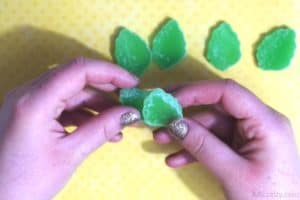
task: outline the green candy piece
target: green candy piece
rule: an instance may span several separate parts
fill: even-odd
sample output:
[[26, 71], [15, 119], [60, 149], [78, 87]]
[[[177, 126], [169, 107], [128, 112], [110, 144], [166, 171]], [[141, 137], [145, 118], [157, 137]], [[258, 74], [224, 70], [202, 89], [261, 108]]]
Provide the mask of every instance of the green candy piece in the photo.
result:
[[163, 90], [158, 88], [151, 91], [149, 95], [144, 99], [144, 103], [142, 113], [144, 121], [146, 124], [152, 127], [160, 127], [165, 126], [170, 122], [183, 116], [182, 112], [182, 108], [180, 104], [178, 103], [177, 99], [172, 96], [172, 95], [167, 93]]
[[144, 40], [143, 40], [136, 34], [125, 28], [123, 28], [119, 33], [115, 41], [115, 48], [114, 55], [117, 63], [125, 69], [131, 73], [137, 76], [142, 76], [149, 65], [151, 61], [151, 52]]
[[142, 113], [144, 102], [145, 97], [150, 93], [150, 91], [146, 91], [136, 88], [132, 88], [130, 89], [122, 89], [120, 90], [119, 101], [124, 105], [130, 106], [135, 108], [141, 112]]
[[159, 127], [166, 126], [170, 121], [174, 120], [183, 116], [182, 111], [182, 106], [178, 103], [177, 99], [170, 94], [167, 93], [163, 90], [159, 88], [149, 91], [142, 90], [137, 88], [132, 88], [130, 89], [121, 89], [119, 99], [122, 104], [133, 107], [139, 110], [142, 116], [142, 118], [146, 124], [152, 127]]
[[227, 23], [224, 22], [220, 24], [217, 27], [212, 30], [207, 43], [206, 52], [206, 57], [208, 61], [212, 64], [218, 69], [223, 71], [227, 69], [238, 62], [241, 57], [240, 43], [237, 34], [232, 30], [231, 26]]
[[152, 42], [152, 53], [153, 59], [162, 69], [166, 69], [170, 68], [179, 62], [185, 57], [186, 53], [186, 44], [183, 33], [179, 26], [179, 25], [176, 20], [171, 19], [163, 26], [161, 28], [154, 37], [153, 41]]
[[261, 69], [268, 70], [280, 70], [288, 67], [294, 55], [296, 47], [296, 35], [295, 31], [289, 28], [278, 28], [266, 35], [259, 44], [256, 50], [256, 57], [258, 64]]

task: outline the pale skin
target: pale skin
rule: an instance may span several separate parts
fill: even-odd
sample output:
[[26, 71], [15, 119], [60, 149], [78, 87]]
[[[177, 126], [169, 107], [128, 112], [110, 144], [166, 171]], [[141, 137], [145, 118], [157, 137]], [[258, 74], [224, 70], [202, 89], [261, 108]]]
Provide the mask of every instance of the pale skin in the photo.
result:
[[[107, 142], [116, 142], [122, 139], [120, 117], [125, 113], [131, 112], [139, 115], [138, 111], [132, 108], [117, 105], [105, 94], [120, 88], [131, 88], [138, 84], [137, 78], [113, 64], [102, 61], [80, 58], [54, 69], [9, 93], [5, 98], [0, 113], [0, 189], [1, 199], [18, 200], [29, 200], [51, 199], [63, 188], [77, 168], [86, 157]], [[179, 87], [173, 91], [183, 107], [206, 105], [212, 105], [212, 110], [198, 113], [181, 121], [188, 124], [189, 130], [187, 136], [182, 140], [177, 140], [182, 146], [184, 150], [168, 156], [166, 160], [167, 165], [174, 168], [181, 167], [194, 162], [198, 162], [205, 166], [220, 182], [228, 199], [236, 200], [245, 199], [253, 199], [254, 192], [262, 192], [266, 194], [271, 192], [298, 193], [300, 186], [300, 161], [291, 126], [286, 117], [264, 104], [253, 94], [233, 81], [225, 80], [206, 81]], [[168, 144], [174, 141], [170, 133], [163, 128], [154, 133], [155, 141], [162, 144]], [[72, 135], [68, 135], [63, 127], [70, 124], [79, 126]], [[102, 113], [94, 116], [89, 112], [82, 110], [83, 106]]]

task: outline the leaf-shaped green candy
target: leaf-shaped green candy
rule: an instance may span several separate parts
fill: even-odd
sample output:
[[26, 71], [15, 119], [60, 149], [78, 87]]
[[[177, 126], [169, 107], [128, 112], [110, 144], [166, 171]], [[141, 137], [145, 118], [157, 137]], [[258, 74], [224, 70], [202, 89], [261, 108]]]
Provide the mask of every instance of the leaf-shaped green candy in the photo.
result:
[[114, 55], [117, 63], [125, 69], [131, 73], [136, 75], [137, 76], [142, 76], [145, 71], [149, 65], [151, 61], [151, 52], [144, 40], [143, 40], [136, 34], [125, 28], [123, 28], [119, 33], [115, 41], [115, 48]]
[[163, 90], [159, 88], [149, 91], [142, 90], [137, 88], [133, 88], [129, 89], [121, 89], [119, 99], [122, 104], [125, 105], [134, 107], [140, 111], [142, 118], [146, 124], [152, 127], [160, 127], [167, 126], [169, 122], [178, 118], [182, 117], [182, 108], [177, 99], [170, 94], [167, 93]]
[[146, 124], [153, 127], [162, 127], [168, 125], [170, 122], [183, 116], [182, 112], [182, 108], [177, 99], [170, 94], [167, 93], [163, 90], [159, 88], [153, 90], [148, 94], [144, 100], [144, 103], [142, 113], [143, 119]]
[[231, 26], [227, 23], [223, 22], [211, 31], [207, 44], [206, 51], [206, 55], [205, 55], [208, 61], [212, 64], [218, 69], [223, 71], [227, 69], [231, 66], [238, 62], [241, 56], [240, 45], [240, 43], [237, 34], [232, 30]]
[[164, 24], [156, 34], [152, 42], [152, 56], [154, 61], [163, 69], [167, 69], [173, 66], [179, 62], [183, 59], [186, 53], [186, 44], [183, 33], [179, 26], [179, 25], [176, 20], [171, 19], [165, 24]]
[[265, 36], [259, 44], [256, 50], [256, 57], [258, 64], [261, 69], [268, 70], [280, 70], [288, 67], [294, 55], [296, 47], [296, 35], [295, 31], [289, 28], [278, 28]]
[[144, 104], [144, 100], [146, 96], [150, 93], [150, 91], [146, 91], [136, 88], [131, 88], [129, 89], [121, 89], [120, 92], [119, 99], [122, 104], [125, 105], [133, 107], [140, 111], [142, 113], [143, 106]]

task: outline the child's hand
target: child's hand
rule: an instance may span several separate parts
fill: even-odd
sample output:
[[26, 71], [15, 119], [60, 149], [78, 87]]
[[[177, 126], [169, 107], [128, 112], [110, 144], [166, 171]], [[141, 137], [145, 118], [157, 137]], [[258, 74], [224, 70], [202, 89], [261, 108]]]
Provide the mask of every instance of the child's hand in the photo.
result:
[[[82, 58], [52, 70], [38, 78], [8, 94], [1, 109], [0, 116], [0, 199], [6, 200], [27, 199], [33, 200], [50, 199], [62, 188], [77, 167], [89, 154], [108, 141], [116, 141], [121, 139], [120, 131], [122, 126], [138, 120], [139, 116], [138, 112], [134, 109], [121, 106], [117, 107], [112, 107], [111, 102], [104, 93], [96, 92], [86, 86], [90, 86], [102, 91], [112, 91], [118, 88], [134, 87], [138, 82], [137, 78], [113, 64], [101, 61], [82, 59]], [[72, 135], [67, 135], [63, 127], [67, 124], [80, 126]], [[81, 109], [83, 106], [97, 111], [101, 111], [101, 115], [95, 116]], [[106, 109], [108, 105], [112, 108]]]
[[[214, 110], [209, 112], [199, 113], [190, 118], [175, 121], [170, 124], [169, 129], [169, 133], [177, 139], [185, 149], [169, 156], [166, 161], [169, 166], [174, 167], [180, 167], [192, 162], [199, 161], [209, 169], [217, 178], [221, 183], [228, 199], [240, 200], [257, 199], [284, 199], [283, 197], [290, 199], [300, 199], [300, 161], [293, 135], [293, 131], [287, 118], [261, 102], [257, 97], [247, 90], [231, 80], [225, 81], [208, 81], [186, 86], [176, 90], [175, 95], [184, 107], [203, 105], [214, 105]], [[167, 143], [171, 142], [171, 138], [166, 130], [159, 130], [154, 135], [155, 140], [159, 143]]]

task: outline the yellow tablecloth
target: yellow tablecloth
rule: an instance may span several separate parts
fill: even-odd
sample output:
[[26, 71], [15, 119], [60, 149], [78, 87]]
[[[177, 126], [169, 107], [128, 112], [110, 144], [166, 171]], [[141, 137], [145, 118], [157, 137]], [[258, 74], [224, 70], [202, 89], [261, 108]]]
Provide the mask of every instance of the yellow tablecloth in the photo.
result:
[[[294, 126], [297, 141], [300, 142], [300, 106], [299, 102], [300, 96], [300, 58], [298, 50], [291, 66], [287, 70], [278, 72], [269, 72], [260, 70], [256, 67], [253, 55], [253, 47], [262, 34], [277, 26], [287, 25], [295, 29], [298, 34], [300, 30], [299, 16], [300, 10], [300, 0], [184, 0], [180, 1], [172, 0], [110, 0], [0, 0], [0, 95], [3, 96], [8, 90], [45, 71], [49, 65], [63, 62], [80, 55], [99, 58], [111, 59], [110, 50], [112, 38], [118, 28], [124, 26], [140, 34], [143, 38], [148, 39], [158, 25], [169, 16], [178, 20], [185, 34], [188, 46], [188, 56], [179, 67], [170, 72], [161, 72], [154, 66], [143, 79], [143, 86], [148, 87], [163, 86], [173, 83], [226, 77], [235, 79], [252, 90], [267, 103], [278, 110], [289, 116]], [[151, 133], [147, 128], [130, 128], [125, 130], [125, 139], [119, 144], [108, 144], [90, 156], [78, 170], [66, 188], [58, 195], [57, 199], [87, 199], [91, 200], [95, 199], [174, 199], [203, 199], [218, 200], [224, 198], [218, 184], [207, 171], [199, 165], [194, 165], [177, 170], [170, 169], [164, 165], [164, 158], [167, 154], [179, 148], [178, 146], [160, 146], [153, 143]], [[240, 37], [243, 56], [240, 62], [236, 66], [225, 72], [216, 71], [203, 57], [205, 42], [211, 27], [220, 21], [224, 20], [230, 23]], [[300, 45], [299, 36], [296, 42]]]

